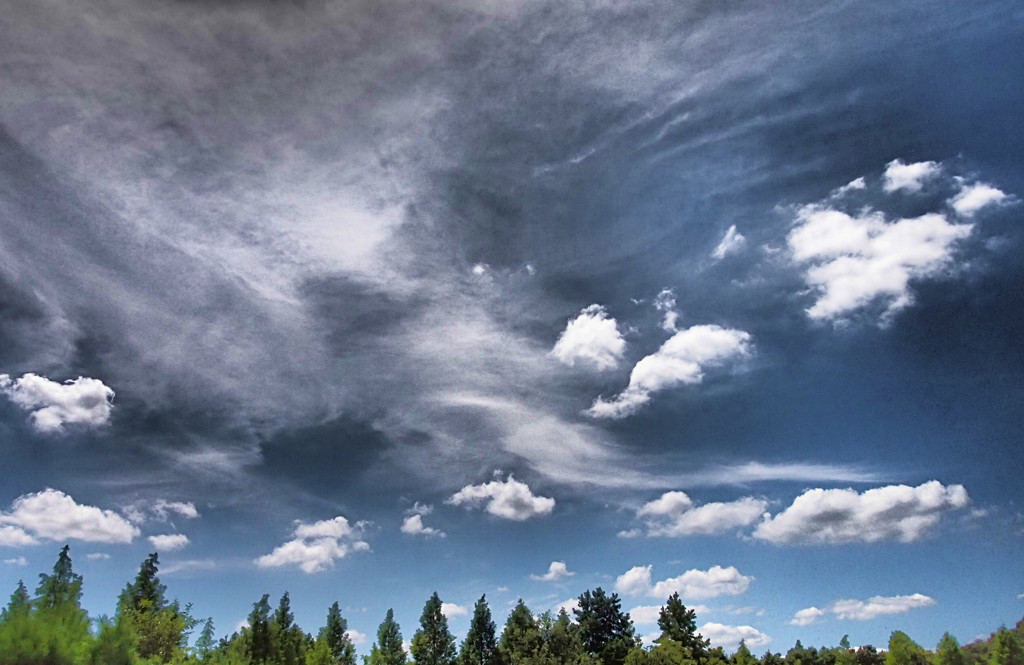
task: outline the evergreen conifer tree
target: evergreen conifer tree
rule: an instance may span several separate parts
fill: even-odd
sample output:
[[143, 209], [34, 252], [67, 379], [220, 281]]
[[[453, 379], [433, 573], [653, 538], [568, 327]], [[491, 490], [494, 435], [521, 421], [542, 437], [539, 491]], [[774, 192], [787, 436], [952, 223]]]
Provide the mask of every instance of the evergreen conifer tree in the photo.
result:
[[697, 631], [695, 611], [685, 607], [680, 598], [678, 593], [673, 593], [667, 600], [665, 605], [661, 609], [659, 614], [658, 625], [662, 631], [661, 638], [673, 640], [690, 651], [691, 657], [698, 663], [704, 663], [708, 655], [709, 640], [702, 637]]
[[368, 660], [368, 665], [406, 665], [406, 654], [402, 642], [402, 637], [399, 625], [394, 619], [393, 609], [389, 609], [383, 622], [379, 625], [376, 642], [373, 646]]
[[484, 594], [476, 603], [472, 619], [459, 656], [460, 665], [499, 665], [501, 659], [496, 636], [496, 627]]
[[617, 594], [608, 595], [599, 587], [592, 591], [585, 591], [579, 598], [578, 606], [574, 611], [579, 627], [581, 640], [587, 652], [599, 659], [603, 665], [621, 665], [630, 651], [640, 644], [635, 635], [635, 630], [629, 615], [621, 610], [621, 603]]
[[412, 655], [416, 665], [453, 665], [456, 659], [455, 639], [449, 631], [447, 621], [442, 612], [442, 603], [436, 591], [435, 591], [425, 605], [420, 621], [420, 627], [413, 636], [411, 647]]

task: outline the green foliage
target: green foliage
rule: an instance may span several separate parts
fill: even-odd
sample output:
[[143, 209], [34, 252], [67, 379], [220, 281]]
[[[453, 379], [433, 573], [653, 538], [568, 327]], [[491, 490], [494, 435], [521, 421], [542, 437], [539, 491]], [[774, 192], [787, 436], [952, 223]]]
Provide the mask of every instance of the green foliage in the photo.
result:
[[947, 631], [940, 640], [936, 648], [936, 652], [934, 660], [935, 665], [966, 665], [964, 655], [957, 640]]
[[540, 626], [523, 600], [520, 599], [509, 615], [501, 635], [499, 648], [503, 662], [507, 665], [524, 665], [535, 661], [539, 659], [544, 642], [541, 632]]
[[411, 652], [416, 665], [453, 665], [456, 658], [455, 639], [449, 631], [447, 621], [441, 611], [442, 603], [436, 591], [426, 603], [420, 621], [420, 628], [414, 635], [411, 645]]
[[894, 631], [891, 635], [885, 660], [885, 665], [928, 665], [928, 660], [923, 648], [912, 640], [909, 636], [900, 631]]
[[476, 603], [468, 632], [459, 655], [460, 665], [501, 665], [502, 659], [498, 647], [496, 635], [496, 627], [484, 594]]
[[673, 593], [667, 600], [665, 606], [661, 609], [659, 614], [658, 625], [662, 632], [661, 638], [677, 642], [683, 647], [689, 649], [692, 659], [699, 663], [704, 663], [708, 655], [709, 640], [704, 639], [697, 631], [695, 610], [687, 609], [681, 601], [678, 593]]
[[101, 620], [99, 631], [89, 657], [89, 665], [135, 665], [137, 661], [137, 651], [131, 631], [124, 623]]
[[553, 665], [580, 665], [586, 662], [588, 658], [580, 638], [578, 626], [571, 622], [566, 610], [562, 608], [556, 618], [547, 625], [543, 631], [544, 643], [544, 661]]
[[393, 610], [389, 608], [383, 622], [378, 626], [377, 639], [371, 650], [368, 660], [368, 665], [405, 665], [407, 658], [402, 642], [402, 637], [399, 624], [394, 620]]
[[731, 665], [756, 665], [757, 659], [752, 654], [746, 645], [745, 640], [741, 640], [737, 650], [730, 660]]
[[294, 622], [294, 616], [291, 610], [289, 593], [285, 592], [280, 600], [279, 605], [270, 626], [271, 640], [275, 663], [279, 665], [301, 665], [304, 661], [305, 634], [301, 630]]
[[348, 635], [348, 625], [341, 613], [338, 602], [335, 602], [329, 607], [325, 626], [321, 630], [316, 641], [326, 641], [336, 665], [355, 665], [355, 647]]
[[0, 611], [0, 622], [5, 621], [16, 616], [27, 615], [31, 608], [31, 603], [27, 588], [22, 580], [19, 580], [17, 587], [11, 596], [7, 607]]
[[855, 653], [856, 665], [882, 665], [885, 661], [885, 657], [881, 654], [871, 645], [865, 645], [858, 648]]
[[993, 642], [989, 665], [1024, 665], [1024, 651], [1021, 646], [1021, 642], [1015, 633], [1003, 627], [995, 635]]
[[623, 665], [626, 657], [630, 651], [639, 645], [632, 622], [628, 614], [621, 610], [621, 604], [617, 594], [607, 595], [601, 587], [591, 591], [585, 591], [579, 598], [578, 608], [574, 609], [583, 645], [587, 652], [598, 659], [604, 665]]
[[655, 641], [653, 648], [648, 653], [648, 665], [696, 665], [691, 650], [680, 642], [668, 638], [662, 637]]
[[185, 658], [189, 632], [195, 624], [187, 609], [182, 610], [177, 602], [168, 603], [165, 596], [166, 588], [158, 578], [159, 563], [158, 554], [154, 552], [141, 563], [139, 572], [133, 583], [126, 585], [119, 598], [117, 621], [118, 627], [128, 632], [134, 640], [138, 656], [145, 661], [161, 664], [182, 662]]

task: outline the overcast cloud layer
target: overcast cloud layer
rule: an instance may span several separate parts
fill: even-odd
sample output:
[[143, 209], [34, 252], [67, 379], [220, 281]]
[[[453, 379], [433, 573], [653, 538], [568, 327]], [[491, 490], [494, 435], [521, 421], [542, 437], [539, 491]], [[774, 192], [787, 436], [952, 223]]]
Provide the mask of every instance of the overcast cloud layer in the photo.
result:
[[[673, 590], [702, 605], [701, 629], [719, 645], [782, 649], [797, 636], [819, 644], [847, 631], [854, 643], [884, 642], [883, 617], [912, 621], [927, 645], [948, 629], [965, 639], [1019, 618], [1024, 357], [1024, 154], [1021, 122], [1024, 19], [1019, 3], [713, 3], [379, 0], [291, 2], [12, 2], [0, 14], [0, 456], [0, 587], [47, 569], [64, 541], [86, 574], [86, 603], [102, 614], [149, 549], [159, 549], [171, 590], [227, 632], [263, 592], [289, 590], [302, 627], [313, 630], [332, 601], [341, 600], [354, 632], [369, 636], [391, 606], [409, 635], [423, 601], [437, 588], [457, 632], [483, 592], [496, 606], [520, 596], [540, 612], [600, 585], [634, 597], [645, 622]], [[965, 609], [957, 626], [942, 624], [954, 604]]]

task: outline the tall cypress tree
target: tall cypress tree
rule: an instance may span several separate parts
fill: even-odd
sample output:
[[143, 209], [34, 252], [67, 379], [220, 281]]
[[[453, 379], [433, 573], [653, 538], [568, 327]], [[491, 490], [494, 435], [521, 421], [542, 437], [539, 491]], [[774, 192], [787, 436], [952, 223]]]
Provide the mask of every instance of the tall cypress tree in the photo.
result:
[[416, 665], [453, 665], [456, 659], [455, 639], [449, 631], [447, 621], [441, 611], [442, 603], [436, 591], [425, 604], [420, 621], [420, 628], [414, 635], [411, 646], [412, 655]]
[[402, 637], [399, 625], [394, 619], [393, 609], [389, 609], [383, 622], [379, 625], [376, 642], [371, 649], [368, 665], [406, 665], [406, 654], [402, 642]]
[[496, 626], [492, 618], [485, 594], [475, 603], [473, 616], [459, 657], [460, 665], [499, 665], [501, 661], [501, 655], [499, 651], [496, 636]]
[[329, 646], [336, 663], [340, 665], [355, 665], [355, 647], [348, 635], [347, 621], [342, 616], [338, 602], [334, 602], [329, 608], [326, 623], [319, 635], [317, 640], [325, 640]]

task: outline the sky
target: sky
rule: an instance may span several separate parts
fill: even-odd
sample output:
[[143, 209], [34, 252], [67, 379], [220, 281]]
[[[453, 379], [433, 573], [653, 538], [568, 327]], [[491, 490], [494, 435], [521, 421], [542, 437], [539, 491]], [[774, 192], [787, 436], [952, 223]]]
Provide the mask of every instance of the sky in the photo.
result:
[[113, 613], [117, 594], [152, 550], [169, 593], [229, 635], [263, 594], [290, 592], [298, 624], [314, 632], [337, 600], [364, 654], [389, 607], [410, 639], [425, 601], [437, 589], [456, 635], [464, 634], [473, 602], [485, 594], [500, 625], [518, 597], [537, 612], [560, 607], [597, 585], [619, 594], [642, 636], [656, 634], [656, 607], [678, 591], [714, 644], [784, 652], [793, 644], [885, 644], [895, 628], [931, 648], [947, 629], [964, 643], [1024, 616], [1024, 441], [1024, 87], [1024, 8], [1018, 2], [705, 2], [502, 0], [173, 0], [3, 0], [0, 34], [0, 594], [49, 570], [65, 542], [84, 581], [84, 604], [93, 615]]

